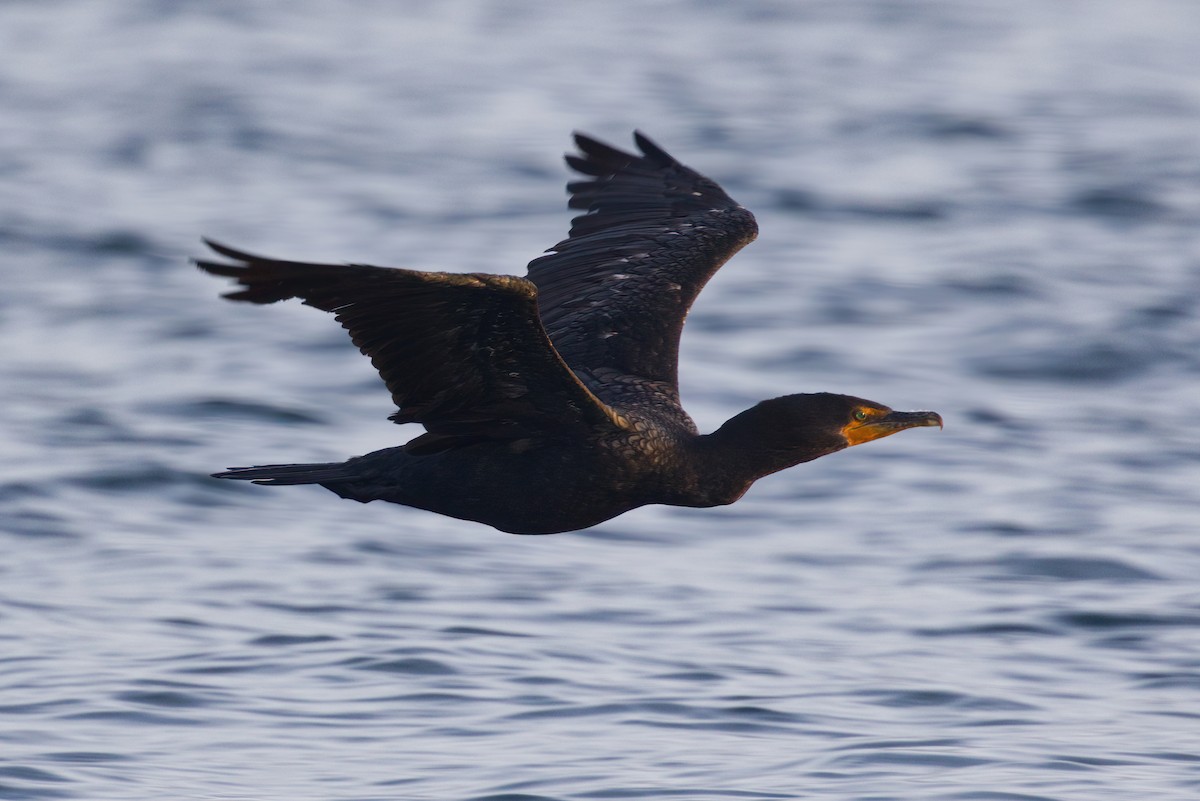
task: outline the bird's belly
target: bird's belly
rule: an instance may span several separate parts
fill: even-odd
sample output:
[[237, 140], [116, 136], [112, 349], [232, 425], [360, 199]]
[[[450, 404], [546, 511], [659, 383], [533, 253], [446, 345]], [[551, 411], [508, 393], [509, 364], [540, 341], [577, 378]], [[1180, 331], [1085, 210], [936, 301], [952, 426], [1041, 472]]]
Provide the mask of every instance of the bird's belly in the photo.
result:
[[379, 471], [373, 498], [415, 507], [456, 518], [480, 522], [510, 533], [525, 534], [547, 534], [588, 528], [648, 502], [640, 480], [614, 461], [566, 449], [545, 448], [519, 455], [493, 446], [481, 445], [424, 456], [412, 456], [394, 448], [387, 452], [387, 468]]

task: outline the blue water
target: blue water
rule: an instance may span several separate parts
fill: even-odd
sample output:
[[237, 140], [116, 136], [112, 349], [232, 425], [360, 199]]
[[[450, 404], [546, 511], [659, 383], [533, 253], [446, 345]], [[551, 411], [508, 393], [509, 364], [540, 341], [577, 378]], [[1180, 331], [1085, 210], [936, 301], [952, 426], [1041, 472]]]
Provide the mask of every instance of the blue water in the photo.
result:
[[[530, 801], [639, 798], [1002, 801], [1192, 800], [1200, 796], [1200, 519], [1200, 5], [1179, 2], [662, 2], [211, 2], [43, 0], [0, 7], [0, 799], [452, 799]], [[770, 477], [732, 508], [643, 508], [584, 533], [527, 539], [401, 507], [350, 504], [318, 488], [261, 488], [207, 478], [225, 465], [332, 460], [403, 442], [381, 384], [330, 318], [302, 306], [244, 307], [218, 300], [221, 284], [188, 266], [203, 234], [280, 257], [515, 273], [567, 231], [562, 155], [574, 128], [626, 145], [635, 126], [714, 179], [758, 215], [762, 234], [706, 289], [688, 324], [682, 358], [684, 402], [706, 431], [760, 398], [798, 391], [839, 391], [944, 414], [946, 430], [915, 430]]]

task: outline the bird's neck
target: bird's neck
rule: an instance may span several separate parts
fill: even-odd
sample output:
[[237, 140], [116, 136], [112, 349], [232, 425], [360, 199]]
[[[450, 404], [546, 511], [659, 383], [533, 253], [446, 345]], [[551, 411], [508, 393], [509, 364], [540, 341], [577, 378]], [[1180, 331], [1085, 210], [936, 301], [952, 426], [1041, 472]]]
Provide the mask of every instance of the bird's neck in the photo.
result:
[[697, 482], [715, 496], [730, 498], [718, 503], [730, 503], [737, 499], [759, 478], [826, 455], [844, 447], [831, 444], [810, 444], [786, 442], [767, 420], [760, 418], [755, 409], [750, 409], [728, 421], [714, 432], [696, 438], [695, 446], [702, 456], [694, 461], [703, 473]]

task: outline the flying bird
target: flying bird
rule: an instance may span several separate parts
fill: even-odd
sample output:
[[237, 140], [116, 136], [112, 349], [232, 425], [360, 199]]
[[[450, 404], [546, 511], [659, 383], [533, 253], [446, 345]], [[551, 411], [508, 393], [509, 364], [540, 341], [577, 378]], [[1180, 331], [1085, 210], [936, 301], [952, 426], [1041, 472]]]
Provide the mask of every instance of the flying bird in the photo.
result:
[[527, 277], [419, 271], [354, 264], [336, 265], [273, 260], [204, 240], [224, 261], [197, 260], [200, 269], [238, 282], [228, 299], [263, 304], [292, 299], [331, 313], [378, 370], [398, 409], [389, 419], [422, 425], [426, 431], [405, 444], [335, 463], [291, 464], [231, 468], [214, 476], [271, 485], [319, 484], [347, 500], [392, 502], [523, 534], [548, 534], [588, 528], [645, 504], [710, 507], [734, 503], [760, 477], [910, 428], [943, 424], [934, 411], [901, 412], [862, 398], [830, 393], [794, 394], [763, 401], [703, 435], [680, 404], [677, 375], [679, 342], [688, 309], [715, 271], [758, 234], [755, 218], [711, 180], [682, 164], [640, 132], [634, 133], [639, 154], [628, 153], [581, 134], [573, 137], [580, 153], [565, 156], [568, 165], [584, 177], [568, 184], [569, 207], [583, 212], [574, 218], [568, 237], [529, 264]]

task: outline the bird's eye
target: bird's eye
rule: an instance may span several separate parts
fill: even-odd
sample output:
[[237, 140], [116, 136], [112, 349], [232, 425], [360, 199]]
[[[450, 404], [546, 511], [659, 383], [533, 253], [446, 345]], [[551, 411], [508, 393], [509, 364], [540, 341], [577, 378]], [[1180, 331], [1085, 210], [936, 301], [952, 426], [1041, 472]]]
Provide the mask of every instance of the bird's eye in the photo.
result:
[[858, 409], [853, 412], [853, 417], [855, 421], [862, 422], [866, 420], [868, 415], [866, 411], [862, 409]]

